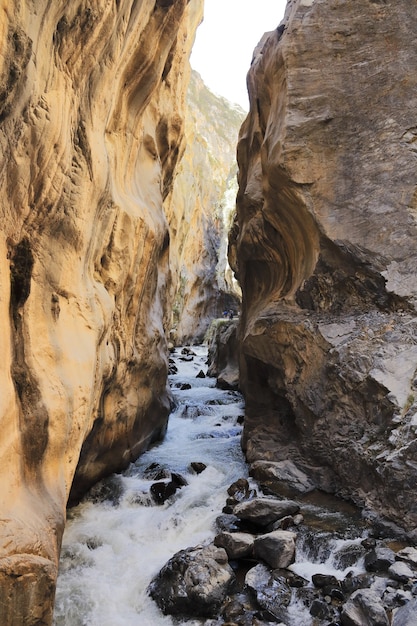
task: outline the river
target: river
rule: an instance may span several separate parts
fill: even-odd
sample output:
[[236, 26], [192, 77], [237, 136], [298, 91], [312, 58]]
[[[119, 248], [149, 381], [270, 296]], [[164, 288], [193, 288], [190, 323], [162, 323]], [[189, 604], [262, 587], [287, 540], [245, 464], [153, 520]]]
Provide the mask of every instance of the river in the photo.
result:
[[[194, 347], [192, 361], [177, 348], [174, 357], [179, 371], [169, 377], [175, 403], [165, 439], [143, 455], [122, 475], [114, 475], [94, 487], [81, 504], [69, 511], [63, 542], [56, 596], [54, 626], [172, 626], [179, 624], [161, 613], [146, 591], [149, 584], [165, 563], [179, 550], [212, 540], [216, 534], [215, 520], [221, 513], [227, 497], [227, 488], [238, 478], [247, 477], [248, 471], [240, 446], [241, 427], [244, 405], [242, 396], [238, 392], [221, 390], [215, 387], [215, 379], [197, 376], [201, 370], [205, 373], [207, 352], [205, 347]], [[359, 512], [349, 505], [329, 496], [315, 492], [304, 497], [301, 504], [305, 523], [298, 534], [296, 560], [291, 569], [309, 581], [314, 573], [330, 573], [342, 580], [349, 571], [351, 575], [363, 572], [363, 549], [360, 543], [365, 531]], [[162, 505], [156, 505], [149, 488], [156, 480], [149, 477], [149, 471], [156, 466], [181, 475], [187, 483]], [[311, 616], [308, 609], [295, 597], [288, 609], [286, 624], [292, 626], [311, 626]], [[207, 467], [198, 475], [190, 467], [191, 462], [204, 463]], [[205, 623], [201, 621], [186, 620], [182, 623], [192, 626]]]
[[[145, 591], [152, 578], [172, 555], [179, 550], [212, 539], [216, 533], [214, 522], [224, 506], [228, 485], [248, 473], [240, 446], [241, 428], [237, 421], [244, 411], [244, 403], [239, 393], [215, 388], [215, 378], [196, 378], [200, 370], [206, 371], [207, 348], [198, 346], [192, 348], [196, 355], [192, 361], [182, 361], [180, 348], [176, 350], [175, 358], [179, 372], [169, 377], [176, 404], [164, 441], [154, 446], [123, 474], [103, 482], [80, 504], [69, 511], [63, 542], [55, 605], [54, 626], [173, 626], [172, 618], [163, 616]], [[147, 468], [154, 462], [183, 476], [188, 484], [162, 505], [150, 505], [149, 487], [155, 481], [144, 478]], [[198, 475], [190, 471], [190, 462], [202, 462], [208, 467]], [[191, 389], [179, 389], [184, 385], [191, 385]]]

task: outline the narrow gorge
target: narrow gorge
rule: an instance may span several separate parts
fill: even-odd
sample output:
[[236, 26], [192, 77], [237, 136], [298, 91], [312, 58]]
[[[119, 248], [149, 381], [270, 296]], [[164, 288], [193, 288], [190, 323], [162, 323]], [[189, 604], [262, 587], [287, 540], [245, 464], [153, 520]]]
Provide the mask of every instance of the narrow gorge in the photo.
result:
[[[0, 622], [6, 626], [51, 626], [59, 558], [67, 511], [103, 478], [125, 470], [165, 434], [174, 399], [167, 383], [173, 346], [203, 342], [211, 320], [241, 305], [238, 322], [217, 322], [218, 335], [212, 340], [211, 371], [221, 388], [240, 389], [246, 402], [241, 443], [251, 476], [272, 488], [281, 467], [288, 467], [317, 493], [337, 496], [362, 510], [362, 518], [398, 540], [397, 552], [417, 544], [417, 325], [416, 318], [417, 104], [416, 47], [417, 9], [414, 0], [288, 0], [283, 23], [272, 25], [256, 47], [248, 75], [249, 115], [210, 93], [188, 62], [196, 30], [203, 16], [203, 0], [54, 0], [0, 0], [0, 182], [2, 226], [0, 230], [1, 461], [0, 466]], [[411, 626], [394, 601], [381, 625]], [[405, 607], [417, 605], [411, 589], [398, 589]], [[360, 625], [346, 609], [343, 626]], [[260, 624], [255, 609], [243, 624]]]

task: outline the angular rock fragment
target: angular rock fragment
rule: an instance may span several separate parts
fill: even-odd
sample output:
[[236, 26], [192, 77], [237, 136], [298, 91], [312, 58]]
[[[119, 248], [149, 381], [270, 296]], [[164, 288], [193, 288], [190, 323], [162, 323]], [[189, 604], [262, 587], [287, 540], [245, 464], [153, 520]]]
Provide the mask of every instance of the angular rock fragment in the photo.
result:
[[288, 515], [296, 514], [300, 509], [299, 505], [295, 502], [287, 500], [279, 500], [271, 498], [266, 498], [256, 497], [251, 500], [240, 503], [234, 507], [234, 514], [241, 519], [248, 521], [260, 527], [264, 527], [273, 522]]
[[389, 626], [389, 620], [387, 614], [380, 598], [376, 593], [368, 589], [361, 589], [354, 592], [348, 601], [344, 606], [341, 615], [341, 622], [343, 626]]
[[295, 544], [296, 534], [288, 531], [279, 530], [256, 537], [254, 543], [254, 557], [261, 559], [274, 569], [283, 568], [287, 568], [290, 564], [294, 562], [295, 554]]
[[214, 538], [214, 545], [225, 549], [230, 560], [231, 559], [237, 559], [247, 557], [252, 554], [254, 546], [254, 536], [248, 533], [238, 532], [231, 533], [229, 532], [222, 532]]

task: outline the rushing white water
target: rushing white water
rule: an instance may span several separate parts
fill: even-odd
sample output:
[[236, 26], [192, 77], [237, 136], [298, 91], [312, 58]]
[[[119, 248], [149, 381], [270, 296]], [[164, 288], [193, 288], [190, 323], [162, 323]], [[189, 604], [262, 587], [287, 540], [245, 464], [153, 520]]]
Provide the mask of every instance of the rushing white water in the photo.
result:
[[[179, 373], [170, 377], [177, 407], [171, 416], [165, 440], [146, 453], [123, 475], [113, 480], [122, 493], [116, 504], [108, 500], [96, 502], [87, 499], [71, 511], [64, 535], [56, 597], [54, 626], [170, 626], [175, 622], [162, 614], [146, 592], [149, 583], [170, 557], [178, 550], [210, 540], [215, 536], [214, 522], [224, 506], [228, 486], [238, 478], [248, 474], [240, 446], [240, 428], [237, 424], [237, 417], [243, 414], [243, 401], [238, 393], [216, 389], [214, 379], [196, 378], [196, 374], [205, 367], [206, 350], [202, 347], [192, 348], [197, 355], [192, 362], [178, 361]], [[149, 487], [155, 481], [144, 479], [144, 471], [152, 462], [184, 476], [188, 484], [161, 506], [150, 506]], [[208, 467], [200, 474], [190, 473], [190, 462], [204, 462]], [[182, 391], [174, 387], [178, 383], [191, 383], [192, 389]], [[187, 620], [188, 625], [202, 623]]]
[[[116, 475], [95, 488], [79, 506], [71, 510], [64, 536], [57, 589], [54, 626], [173, 626], [179, 622], [163, 615], [147, 593], [149, 583], [167, 561], [179, 550], [211, 541], [216, 533], [215, 520], [222, 510], [227, 496], [227, 488], [238, 478], [247, 476], [247, 469], [240, 447], [241, 428], [237, 418], [243, 414], [243, 400], [239, 393], [215, 389], [215, 379], [196, 377], [200, 370], [205, 370], [206, 348], [194, 347], [195, 356], [192, 362], [182, 361], [179, 348], [175, 356], [179, 371], [170, 380], [176, 404], [165, 439], [146, 453], [122, 475]], [[331, 574], [340, 579], [363, 571], [360, 540], [363, 531], [357, 514], [349, 506], [323, 494], [317, 494], [300, 503], [305, 522], [298, 530], [295, 563], [289, 568], [309, 581], [315, 573]], [[189, 483], [162, 505], [155, 505], [149, 490], [156, 479], [151, 480], [146, 471], [154, 463], [181, 476]], [[287, 626], [311, 626], [310, 610], [294, 588], [291, 603], [287, 609], [285, 622]], [[199, 475], [190, 470], [190, 462], [203, 462], [207, 467]], [[187, 620], [181, 623], [191, 626], [203, 625], [205, 620]], [[180, 390], [179, 386], [185, 383], [192, 388]]]

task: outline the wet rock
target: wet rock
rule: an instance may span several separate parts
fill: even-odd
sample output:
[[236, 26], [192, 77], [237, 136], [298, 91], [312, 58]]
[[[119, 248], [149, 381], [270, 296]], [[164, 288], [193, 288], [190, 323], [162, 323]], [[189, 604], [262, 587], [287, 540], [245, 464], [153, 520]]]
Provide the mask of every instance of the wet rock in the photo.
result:
[[187, 481], [180, 475], [175, 473], [171, 473], [171, 478], [170, 482], [162, 481], [152, 484], [150, 488], [150, 492], [153, 498], [156, 503], [161, 505], [173, 495], [174, 495], [177, 490], [187, 485]]
[[202, 371], [204, 370], [200, 370], [196, 376], [196, 378], [200, 378], [201, 379], [206, 378], [206, 376], [204, 372]]
[[310, 609], [310, 613], [312, 617], [316, 617], [322, 620], [327, 620], [332, 619], [332, 610], [327, 603], [323, 600], [318, 599], [314, 599], [311, 605]]
[[254, 545], [254, 536], [248, 533], [238, 532], [233, 533], [227, 532], [222, 532], [214, 538], [214, 545], [225, 549], [230, 560], [231, 559], [237, 559], [247, 557], [252, 554]]
[[158, 463], [153, 463], [146, 467], [143, 473], [144, 477], [148, 479], [155, 480], [160, 480], [170, 478], [171, 474], [169, 470], [163, 467]]
[[341, 586], [342, 592], [348, 595], [352, 594], [355, 591], [370, 586], [374, 578], [369, 574], [364, 573], [356, 576], [349, 574], [340, 582]]
[[238, 531], [240, 528], [241, 522], [237, 516], [230, 514], [224, 513], [216, 518], [216, 528], [220, 531], [224, 531], [229, 532]]
[[192, 388], [191, 384], [187, 383], [182, 383], [179, 385], [179, 389], [182, 390], [188, 390]]
[[392, 622], [391, 626], [415, 626], [417, 623], [417, 599], [414, 599], [402, 607], [394, 609], [393, 613]]
[[205, 547], [199, 546], [180, 551], [172, 557], [153, 580], [148, 589], [151, 596], [165, 614], [194, 617], [215, 617], [219, 613], [221, 606], [225, 599], [230, 586], [234, 579], [233, 571], [228, 564], [226, 550], [210, 545]]
[[88, 500], [95, 503], [105, 502], [109, 502], [114, 506], [118, 505], [124, 492], [123, 482], [121, 476], [117, 475], [113, 475], [102, 480], [92, 487], [87, 496]]
[[389, 622], [387, 614], [380, 598], [375, 592], [369, 589], [362, 589], [354, 592], [348, 601], [343, 607], [341, 615], [341, 622], [343, 626], [389, 626]]
[[186, 346], [181, 349], [181, 355], [192, 356], [192, 357], [196, 356], [196, 353], [190, 348]]
[[275, 618], [286, 622], [287, 614], [287, 609], [291, 601], [292, 591], [284, 576], [275, 576], [264, 564], [260, 564], [249, 570], [246, 575], [245, 580], [245, 584], [253, 591], [260, 606], [270, 612]]
[[319, 588], [329, 587], [331, 586], [335, 587], [339, 587], [339, 583], [338, 579], [334, 576], [317, 573], [312, 576], [312, 581], [314, 585]]
[[190, 355], [186, 354], [178, 357], [181, 361], [186, 362], [192, 362], [194, 358], [192, 355]]
[[390, 549], [382, 546], [378, 546], [369, 552], [365, 556], [365, 567], [367, 571], [372, 572], [380, 572], [387, 571], [390, 566], [395, 562], [395, 553]]
[[248, 521], [259, 526], [264, 527], [271, 523], [288, 515], [296, 514], [300, 509], [299, 505], [295, 502], [287, 500], [278, 500], [271, 498], [265, 498], [258, 497], [241, 503], [234, 507], [234, 512], [240, 519]]
[[201, 462], [191, 462], [190, 467], [193, 472], [197, 474], [199, 474], [203, 472], [207, 467], [206, 464], [205, 464]]
[[295, 544], [296, 534], [292, 532], [282, 530], [279, 530], [256, 537], [254, 544], [254, 556], [264, 561], [273, 569], [288, 567], [294, 560], [295, 556]]

